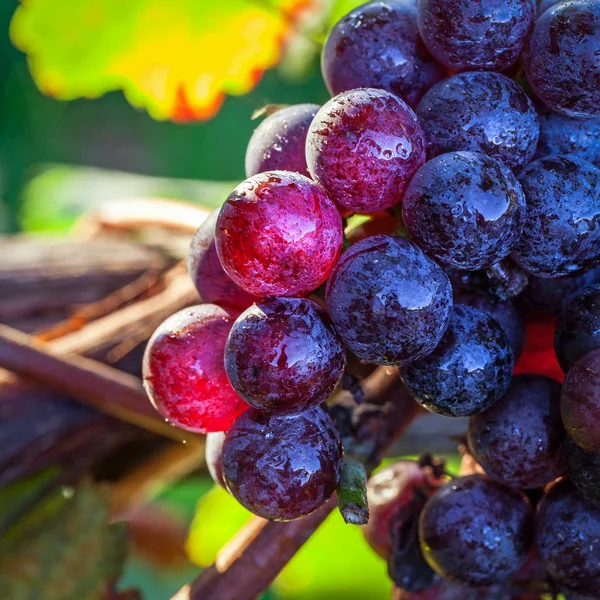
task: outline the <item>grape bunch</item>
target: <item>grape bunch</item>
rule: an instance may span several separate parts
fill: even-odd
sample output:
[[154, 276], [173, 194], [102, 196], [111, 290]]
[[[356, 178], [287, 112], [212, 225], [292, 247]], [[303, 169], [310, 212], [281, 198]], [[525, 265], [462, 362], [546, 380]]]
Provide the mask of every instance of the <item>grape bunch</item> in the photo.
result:
[[[372, 476], [367, 491], [370, 519], [363, 529], [368, 542], [387, 563], [397, 600], [539, 599], [547, 593], [573, 598], [600, 598], [600, 0], [376, 0], [359, 6], [334, 25], [323, 47], [322, 72], [332, 97], [322, 106], [307, 104], [279, 108], [259, 125], [246, 148], [246, 178], [199, 228], [190, 245], [188, 268], [203, 303], [173, 315], [151, 336], [144, 359], [144, 383], [153, 406], [171, 425], [207, 436], [207, 463], [213, 478], [250, 511], [267, 519], [283, 521], [304, 517], [344, 492], [346, 464], [354, 460], [369, 472], [381, 456], [359, 452], [374, 442], [358, 432], [356, 414], [386, 415], [382, 408], [362, 406], [362, 378], [378, 367], [400, 375], [404, 392], [425, 410], [446, 418], [469, 417], [461, 474], [453, 478], [435, 458], [396, 462]], [[336, 403], [341, 389], [351, 390], [355, 403], [348, 410]]]

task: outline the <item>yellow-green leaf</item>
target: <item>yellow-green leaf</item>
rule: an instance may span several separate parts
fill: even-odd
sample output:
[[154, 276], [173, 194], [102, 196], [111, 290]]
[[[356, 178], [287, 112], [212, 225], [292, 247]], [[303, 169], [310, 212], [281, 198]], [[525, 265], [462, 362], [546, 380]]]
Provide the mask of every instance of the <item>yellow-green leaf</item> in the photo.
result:
[[111, 90], [122, 90], [133, 105], [147, 110], [154, 118], [179, 120], [208, 119], [217, 112], [226, 94], [240, 95], [249, 92], [258, 81], [263, 71], [275, 65], [279, 58], [282, 45], [302, 13], [314, 4], [314, 0], [51, 0], [37, 0], [22, 3], [14, 15], [11, 25], [11, 36], [15, 45], [28, 54], [31, 72], [39, 88], [47, 94], [65, 100], [81, 97], [95, 98]]

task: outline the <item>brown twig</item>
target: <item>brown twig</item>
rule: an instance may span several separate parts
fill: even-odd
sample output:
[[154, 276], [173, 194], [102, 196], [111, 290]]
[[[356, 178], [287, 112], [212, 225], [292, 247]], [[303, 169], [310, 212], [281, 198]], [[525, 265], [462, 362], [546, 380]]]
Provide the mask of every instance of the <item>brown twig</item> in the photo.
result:
[[195, 436], [181, 431], [168, 425], [153, 409], [138, 378], [96, 361], [80, 356], [65, 356], [54, 347], [58, 342], [47, 344], [33, 337], [0, 324], [0, 366], [25, 377], [29, 377], [55, 390], [88, 404], [105, 413], [148, 430], [181, 441], [186, 440], [192, 441]]
[[[172, 600], [250, 600], [266, 589], [282, 569], [336, 506], [336, 499], [332, 498], [323, 506], [307, 517], [286, 523], [271, 522], [255, 517], [221, 550], [214, 564], [203, 572], [193, 583], [181, 589]], [[362, 383], [366, 402], [373, 404], [391, 404], [392, 410], [385, 415], [390, 425], [386, 428], [387, 435], [379, 440], [378, 451], [382, 455], [397, 436], [409, 425], [419, 412], [418, 406], [405, 390], [397, 370], [380, 367]], [[341, 390], [339, 400], [353, 401], [350, 392]]]

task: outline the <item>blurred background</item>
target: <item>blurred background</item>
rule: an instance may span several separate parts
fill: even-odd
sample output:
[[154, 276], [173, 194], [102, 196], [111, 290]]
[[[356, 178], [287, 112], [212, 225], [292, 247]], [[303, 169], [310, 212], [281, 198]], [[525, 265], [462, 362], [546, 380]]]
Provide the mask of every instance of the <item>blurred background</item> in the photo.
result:
[[[59, 238], [75, 235], [72, 228], [82, 215], [111, 201], [150, 197], [181, 200], [217, 208], [244, 175], [244, 152], [256, 122], [251, 115], [266, 104], [323, 103], [328, 97], [319, 69], [320, 48], [330, 26], [341, 16], [362, 2], [356, 0], [72, 0], [3, 1], [0, 6], [0, 233], [44, 234]], [[146, 600], [167, 599], [213, 560], [217, 551], [250, 516], [224, 491], [215, 487], [202, 465], [178, 483], [151, 477], [142, 466], [119, 479], [117, 491], [127, 495], [129, 485], [143, 489], [148, 503], [129, 513], [130, 533], [127, 556], [114, 569], [118, 590], [136, 588]], [[269, 598], [388, 599], [390, 588], [385, 565], [366, 545], [358, 528], [344, 525], [336, 511], [295, 558], [265, 596]], [[26, 580], [32, 574], [14, 566], [34, 554], [43, 565], [45, 552], [56, 552], [61, 543], [51, 525], [33, 529], [17, 543], [7, 537], [0, 551], [0, 597], [10, 599], [28, 598]], [[27, 517], [23, 506], [33, 498], [46, 498], [44, 485], [56, 475], [52, 465], [21, 477], [8, 477], [0, 492], [0, 505]], [[10, 412], [7, 402], [1, 410], [0, 442], [9, 448], [23, 432], [14, 428], [18, 418], [27, 432], [33, 431], [30, 413]], [[48, 584], [36, 598], [68, 598], [63, 588]], [[440, 433], [429, 450], [447, 449], [449, 432]], [[92, 531], [84, 504], [78, 527]], [[0, 302], [10, 296], [11, 277], [5, 276]], [[105, 551], [106, 538], [94, 537], [98, 554]], [[60, 486], [59, 503], [69, 498], [72, 489]], [[11, 261], [14, 246], [3, 246], [3, 260]], [[411, 435], [395, 454], [410, 453]], [[59, 567], [47, 581], [65, 581]], [[90, 505], [103, 515], [109, 509], [93, 500]], [[35, 448], [38, 438], [31, 438], [28, 448]], [[37, 329], [27, 321], [24, 329]], [[13, 583], [23, 576], [22, 587]]]

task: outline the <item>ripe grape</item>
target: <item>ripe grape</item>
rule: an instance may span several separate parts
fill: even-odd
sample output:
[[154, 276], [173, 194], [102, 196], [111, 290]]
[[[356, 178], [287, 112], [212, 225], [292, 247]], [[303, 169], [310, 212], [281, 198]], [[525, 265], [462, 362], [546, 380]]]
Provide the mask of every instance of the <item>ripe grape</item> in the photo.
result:
[[224, 441], [226, 436], [225, 432], [213, 432], [206, 435], [205, 455], [207, 468], [214, 482], [224, 488], [227, 488], [223, 477], [222, 464], [222, 450]]
[[406, 239], [379, 235], [361, 241], [346, 250], [333, 271], [327, 285], [326, 296], [327, 307], [337, 333], [352, 352], [367, 362], [395, 366], [408, 363], [432, 352], [440, 340], [449, 322], [452, 299], [451, 285], [443, 270], [417, 247]]
[[426, 490], [441, 486], [444, 480], [434, 478], [413, 460], [399, 460], [381, 469], [370, 478], [368, 482], [367, 493], [370, 515], [368, 523], [362, 527], [363, 534], [373, 550], [383, 558], [387, 559], [391, 551], [391, 537], [390, 524], [397, 512], [412, 502], [416, 496], [424, 494]]
[[538, 0], [538, 9], [537, 13], [538, 17], [545, 12], [545, 11], [564, 0]]
[[473, 270], [488, 267], [507, 256], [517, 241], [525, 212], [525, 199], [519, 183], [511, 172], [499, 162], [483, 154], [463, 151], [444, 154], [431, 160], [418, 170], [407, 188], [402, 207], [402, 211], [405, 227], [416, 243], [430, 255], [442, 263], [456, 269]]
[[576, 362], [570, 369], [563, 384], [561, 398], [561, 407], [563, 422], [569, 435], [584, 449], [594, 452], [600, 452], [600, 425], [598, 421], [600, 413], [600, 348], [592, 351]]
[[565, 372], [578, 360], [593, 350], [600, 347], [600, 285], [593, 285], [583, 289], [566, 304], [560, 314], [556, 324], [554, 344], [557, 358], [562, 368]]
[[508, 338], [498, 323], [486, 313], [471, 307], [454, 305], [449, 326], [435, 350], [427, 356], [402, 367], [400, 371], [405, 384], [413, 397], [429, 411], [451, 417], [467, 416], [479, 413], [498, 401], [510, 385], [513, 362], [513, 357]]
[[516, 62], [523, 48], [535, 14], [535, 4], [534, 0], [463, 0], [418, 0], [418, 20], [419, 30], [426, 45], [436, 59], [453, 71], [485, 70], [501, 71], [506, 69]]
[[332, 95], [356, 88], [375, 88], [384, 89], [400, 97], [410, 105], [415, 106], [425, 91], [442, 78], [444, 69], [433, 59], [420, 38], [417, 27], [417, 10], [415, 0], [377, 0], [360, 6], [338, 21], [329, 34], [323, 50], [322, 69], [325, 82]]
[[235, 310], [243, 310], [252, 304], [257, 298], [246, 292], [233, 282], [223, 269], [217, 254], [215, 242], [215, 231], [219, 210], [215, 210], [207, 218], [198, 229], [192, 238], [187, 260], [188, 272], [203, 302], [208, 303], [215, 303], [221, 306], [230, 307]]
[[355, 212], [368, 213], [388, 208], [400, 202], [407, 184], [414, 173], [425, 161], [425, 143], [423, 132], [413, 111], [406, 103], [387, 91], [365, 88], [343, 92], [325, 104], [317, 114], [310, 127], [307, 138], [307, 161], [311, 175], [322, 185], [338, 206]]
[[480, 310], [488, 314], [500, 325], [507, 337], [513, 352], [515, 363], [521, 353], [525, 342], [525, 323], [520, 313], [515, 304], [512, 300], [503, 300], [478, 288], [470, 291], [459, 291], [454, 293], [454, 303], [466, 305]]
[[567, 469], [569, 477], [586, 500], [600, 507], [600, 454], [589, 452], [579, 447], [572, 439], [567, 446]]
[[259, 173], [277, 170], [292, 171], [309, 176], [305, 153], [306, 136], [309, 126], [320, 107], [314, 104], [299, 104], [285, 107], [268, 116], [255, 130], [247, 146], [245, 161], [246, 176], [250, 177]]
[[395, 587], [392, 594], [392, 600], [522, 600], [539, 600], [539, 596], [514, 596], [506, 586], [480, 587], [475, 588], [462, 586], [445, 580], [442, 584], [434, 588], [420, 592], [409, 592], [400, 588]]
[[560, 383], [540, 375], [519, 375], [514, 377], [505, 395], [489, 409], [471, 418], [468, 433], [469, 447], [473, 455], [489, 476], [515, 488], [528, 489], [542, 487], [564, 474], [565, 470], [564, 448], [566, 437], [560, 414]]
[[582, 159], [560, 155], [541, 158], [531, 163], [520, 173], [519, 180], [525, 194], [527, 206], [520, 238], [512, 252], [512, 257], [524, 270], [533, 275], [549, 278], [577, 275], [595, 265], [600, 259], [600, 170]]
[[586, 117], [600, 115], [600, 63], [597, 56], [597, 51], [600, 44], [600, 2], [596, 0], [573, 0], [557, 4], [552, 10], [546, 10], [536, 21], [525, 55], [525, 70], [530, 86], [538, 98], [551, 109], [566, 115]]
[[147, 344], [143, 362], [144, 385], [151, 402], [160, 414], [177, 427], [190, 431], [204, 433], [227, 430], [238, 416], [249, 407], [235, 392], [229, 383], [225, 370], [223, 355], [227, 337], [235, 319], [230, 313], [215, 305], [206, 304], [185, 309], [171, 316], [158, 327]]
[[562, 480], [553, 485], [539, 503], [536, 515], [535, 528], [535, 545], [541, 560], [555, 582], [577, 592], [594, 595], [598, 590], [598, 581], [600, 581], [600, 545], [597, 541], [600, 537], [600, 509], [587, 501], [569, 480]]
[[292, 298], [275, 298], [258, 303], [246, 310], [235, 322], [229, 335], [225, 351], [225, 367], [232, 386], [244, 400], [259, 410], [279, 415], [297, 412], [324, 402], [340, 383], [346, 363], [346, 351], [331, 325], [327, 313], [311, 300]]
[[592, 118], [579, 118], [569, 117], [539, 106], [538, 110], [540, 126], [540, 134], [536, 157], [542, 157], [547, 155], [564, 154], [586, 160], [600, 168], [600, 117]]
[[242, 505], [255, 514], [271, 520], [280, 521], [296, 519], [311, 513], [322, 505], [335, 491], [341, 474], [342, 460], [342, 449], [339, 436], [329, 416], [318, 406], [295, 415], [287, 416], [278, 416], [266, 414], [251, 408], [238, 418], [226, 435], [222, 455], [223, 475], [230, 492]]
[[521, 493], [482, 475], [471, 475], [455, 479], [444, 486], [426, 503], [420, 518], [420, 538], [425, 558], [436, 572], [456, 583], [474, 586], [482, 586], [502, 583], [524, 564], [531, 547], [531, 507], [526, 497]]
[[229, 196], [220, 211], [216, 227], [216, 245], [218, 254], [225, 271], [240, 287], [257, 296], [302, 296], [314, 290], [325, 281], [338, 258], [342, 247], [343, 235], [340, 213], [318, 184], [297, 173], [274, 171], [250, 177], [238, 186]]
[[539, 120], [533, 104], [526, 94], [514, 81], [499, 73], [481, 72], [468, 72], [451, 76], [432, 87], [423, 97], [416, 110], [426, 137], [428, 156], [432, 158], [446, 152], [465, 150], [484, 153], [513, 169], [519, 169], [528, 163], [535, 154], [539, 132]]

